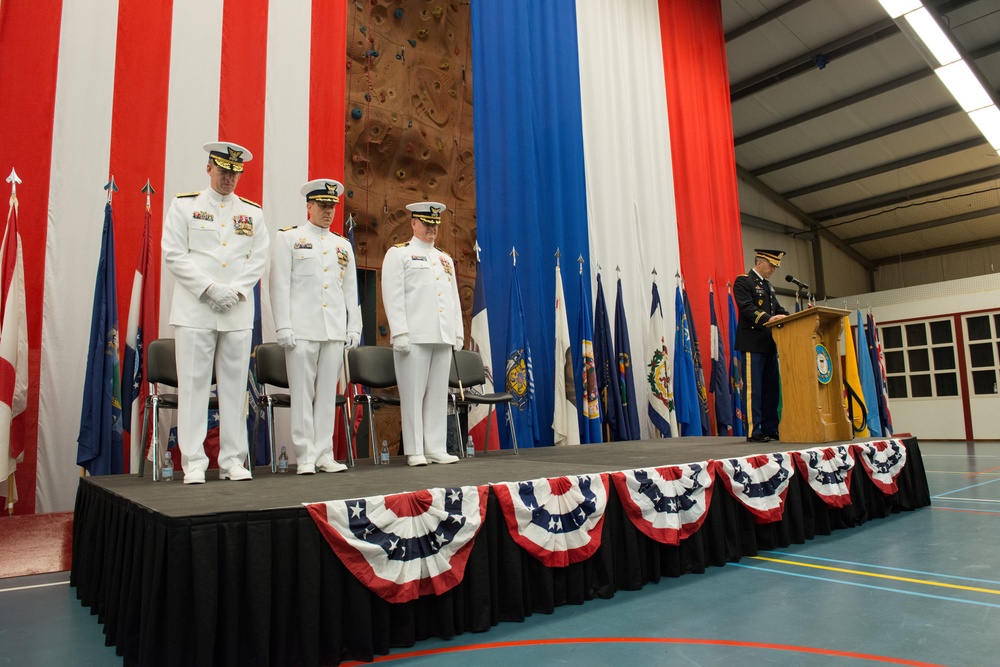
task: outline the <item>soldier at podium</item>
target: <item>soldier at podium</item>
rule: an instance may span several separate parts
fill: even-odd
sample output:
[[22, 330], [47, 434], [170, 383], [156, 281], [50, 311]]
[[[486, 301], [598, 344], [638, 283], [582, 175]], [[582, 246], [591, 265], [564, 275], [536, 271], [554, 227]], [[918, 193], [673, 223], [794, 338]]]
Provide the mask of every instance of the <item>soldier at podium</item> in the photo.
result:
[[767, 322], [785, 317], [789, 313], [779, 304], [769, 279], [780, 265], [784, 251], [768, 249], [755, 249], [754, 267], [745, 274], [739, 276], [734, 280], [733, 293], [739, 313], [735, 349], [741, 353], [739, 360], [743, 378], [743, 399], [748, 441], [765, 442], [778, 439], [778, 409], [780, 386], [777, 349], [770, 329], [765, 326]]

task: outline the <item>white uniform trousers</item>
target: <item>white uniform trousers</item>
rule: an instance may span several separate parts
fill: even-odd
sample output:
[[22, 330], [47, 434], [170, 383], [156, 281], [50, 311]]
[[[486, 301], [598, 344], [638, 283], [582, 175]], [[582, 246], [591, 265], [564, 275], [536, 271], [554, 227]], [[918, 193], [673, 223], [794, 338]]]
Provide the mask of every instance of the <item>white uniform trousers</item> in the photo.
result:
[[246, 418], [247, 385], [252, 330], [220, 331], [179, 326], [175, 328], [176, 344], [176, 362], [178, 378], [178, 442], [182, 456], [182, 467], [186, 473], [195, 470], [206, 471], [210, 462], [204, 450], [204, 441], [208, 430], [207, 417], [213, 365], [215, 367], [220, 421], [220, 450], [218, 460], [220, 469], [224, 471], [245, 462], [248, 445]]
[[402, 434], [404, 454], [408, 456], [446, 453], [447, 431], [448, 383], [452, 359], [452, 346], [447, 344], [412, 344], [409, 353], [394, 352], [395, 370], [401, 405]]
[[333, 462], [333, 438], [335, 423], [337, 386], [343, 363], [344, 341], [314, 341], [298, 339], [293, 348], [285, 350], [287, 372], [291, 401], [290, 409], [292, 442], [298, 464], [314, 464], [318, 467]]

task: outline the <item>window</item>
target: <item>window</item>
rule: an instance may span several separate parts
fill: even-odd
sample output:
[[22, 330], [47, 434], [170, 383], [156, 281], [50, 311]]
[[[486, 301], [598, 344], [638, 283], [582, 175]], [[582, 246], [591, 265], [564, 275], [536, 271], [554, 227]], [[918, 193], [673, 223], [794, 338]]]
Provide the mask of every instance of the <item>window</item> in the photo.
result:
[[936, 320], [879, 327], [886, 367], [888, 393], [890, 398], [925, 398], [958, 396], [957, 358], [954, 340], [953, 323], [951, 319]]
[[998, 393], [998, 372], [1000, 372], [1000, 313], [966, 316], [964, 320], [967, 338], [970, 384], [973, 395], [994, 395]]

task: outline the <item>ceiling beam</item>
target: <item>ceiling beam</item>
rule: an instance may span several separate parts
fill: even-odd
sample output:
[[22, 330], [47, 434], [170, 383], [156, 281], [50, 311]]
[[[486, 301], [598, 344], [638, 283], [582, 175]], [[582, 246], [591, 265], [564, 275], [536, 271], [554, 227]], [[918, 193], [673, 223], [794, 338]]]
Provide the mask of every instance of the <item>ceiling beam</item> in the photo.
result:
[[888, 18], [862, 28], [849, 36], [834, 41], [819, 47], [743, 81], [730, 86], [730, 101], [735, 102], [787, 80], [818, 68], [815, 60], [816, 56], [824, 56], [829, 62], [838, 59], [884, 40], [899, 33], [900, 29], [893, 20]]
[[810, 2], [812, 0], [791, 0], [780, 6], [741, 26], [740, 26], [725, 34], [725, 42], [728, 43], [772, 21], [797, 8]]
[[888, 265], [910, 261], [962, 252], [991, 246], [1000, 245], [1000, 236], [985, 239], [973, 241], [947, 246], [881, 258], [873, 260], [877, 268]]
[[941, 147], [933, 150], [888, 162], [832, 179], [780, 193], [789, 200], [809, 194], [857, 181], [954, 154], [988, 144], [984, 136], [980, 135], [971, 139]]
[[839, 218], [870, 212], [874, 210], [912, 201], [920, 198], [992, 181], [1000, 177], [1000, 165], [995, 166], [943, 179], [853, 202], [813, 212], [808, 215], [819, 224]]
[[821, 157], [850, 148], [941, 119], [963, 111], [959, 105], [955, 104], [868, 132], [772, 163], [749, 171], [755, 176], [760, 176], [793, 166]]
[[1000, 205], [988, 208], [971, 211], [947, 217], [875, 232], [844, 239], [845, 244], [853, 245], [886, 238], [890, 238], [905, 234], [917, 232], [958, 223], [981, 219], [994, 215], [1000, 215]]
[[[871, 271], [874, 267], [870, 260], [862, 255], [831, 232], [823, 227], [811, 216], [797, 207], [744, 169], [737, 164], [736, 168], [738, 177], [744, 180], [775, 204], [805, 224], [809, 231], [813, 231], [836, 247], [862, 266]], [[817, 285], [817, 291], [822, 292], [822, 285]]]

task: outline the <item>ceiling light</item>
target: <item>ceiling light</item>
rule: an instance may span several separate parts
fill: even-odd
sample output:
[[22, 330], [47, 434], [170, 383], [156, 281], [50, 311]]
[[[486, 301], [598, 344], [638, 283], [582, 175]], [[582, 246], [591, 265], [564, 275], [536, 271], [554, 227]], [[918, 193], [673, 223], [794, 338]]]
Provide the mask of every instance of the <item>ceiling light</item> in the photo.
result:
[[994, 104], [990, 106], [973, 111], [968, 114], [971, 119], [976, 125], [994, 149], [1000, 152], [1000, 110]]
[[958, 61], [961, 57], [956, 48], [927, 9], [921, 7], [917, 10], [908, 13], [903, 17], [922, 42], [937, 64], [931, 67], [943, 65]]
[[920, 0], [879, 0], [880, 3], [887, 12], [891, 18], [895, 19], [906, 13], [922, 7]]
[[935, 72], [940, 78], [964, 111], [969, 112], [991, 105], [992, 101], [991, 97], [964, 61], [959, 61], [936, 69]]

